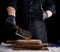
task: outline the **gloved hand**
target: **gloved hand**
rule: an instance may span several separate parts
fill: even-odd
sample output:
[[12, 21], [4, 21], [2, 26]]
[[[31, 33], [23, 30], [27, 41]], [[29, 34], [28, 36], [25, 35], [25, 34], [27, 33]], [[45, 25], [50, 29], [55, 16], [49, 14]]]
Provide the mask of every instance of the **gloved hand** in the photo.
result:
[[17, 30], [15, 26], [16, 26], [16, 23], [15, 16], [9, 15], [5, 22], [5, 26], [7, 30], [7, 33], [10, 34], [14, 34], [16, 30]]
[[7, 17], [6, 23], [10, 23], [12, 25], [16, 25], [16, 23], [15, 16], [9, 15], [8, 19]]
[[43, 20], [44, 20], [48, 18], [48, 14], [45, 12], [43, 12], [43, 18], [42, 16]]

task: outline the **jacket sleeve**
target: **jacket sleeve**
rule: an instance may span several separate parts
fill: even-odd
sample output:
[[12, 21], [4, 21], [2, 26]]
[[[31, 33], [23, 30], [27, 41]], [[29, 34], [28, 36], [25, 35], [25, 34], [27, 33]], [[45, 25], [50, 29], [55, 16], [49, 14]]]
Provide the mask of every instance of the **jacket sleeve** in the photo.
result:
[[52, 11], [53, 14], [56, 14], [56, 10], [55, 3], [53, 0], [46, 0], [45, 6], [46, 4], [46, 10], [48, 10]]
[[17, 0], [8, 0], [8, 6], [12, 6], [13, 8], [17, 9], [17, 5], [16, 7], [17, 3]]

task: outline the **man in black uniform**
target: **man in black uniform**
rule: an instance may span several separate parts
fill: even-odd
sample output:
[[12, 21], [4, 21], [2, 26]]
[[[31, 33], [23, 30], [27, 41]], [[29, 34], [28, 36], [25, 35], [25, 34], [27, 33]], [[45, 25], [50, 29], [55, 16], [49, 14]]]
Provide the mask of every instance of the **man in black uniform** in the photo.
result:
[[[19, 26], [23, 26], [23, 28], [26, 27], [24, 28], [29, 27], [27, 28], [30, 32], [31, 30], [32, 36], [32, 38], [36, 38], [40, 39], [44, 42], [48, 42], [46, 29], [44, 20], [51, 17], [51, 16], [55, 14], [56, 10], [55, 12], [55, 5], [53, 1], [54, 0], [8, 0], [8, 5], [7, 9], [8, 15], [7, 21], [8, 23], [13, 25], [14, 27], [17, 23], [16, 22], [16, 17], [15, 19], [16, 16], [20, 18], [18, 18], [17, 22], [21, 25]], [[16, 15], [16, 14], [17, 14], [18, 15]], [[21, 17], [19, 17], [19, 16], [20, 16]], [[23, 24], [22, 25], [22, 23], [23, 23]], [[28, 24], [27, 25], [27, 23], [28, 23]]]

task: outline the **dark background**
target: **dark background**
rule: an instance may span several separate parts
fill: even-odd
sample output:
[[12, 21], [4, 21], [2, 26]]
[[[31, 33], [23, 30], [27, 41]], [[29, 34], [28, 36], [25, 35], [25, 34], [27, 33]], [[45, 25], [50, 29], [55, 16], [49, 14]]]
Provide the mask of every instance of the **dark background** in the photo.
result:
[[[50, 18], [46, 20], [45, 19], [47, 29], [48, 37], [49, 41], [52, 42], [58, 42], [56, 41], [60, 40], [60, 11], [59, 0], [53, 0], [55, 1], [56, 9], [56, 15], [55, 15]], [[0, 35], [1, 39], [6, 39], [7, 37], [6, 33], [6, 29], [4, 29], [4, 20], [6, 19], [8, 15], [7, 14], [6, 8], [7, 4], [7, 0], [0, 0]]]

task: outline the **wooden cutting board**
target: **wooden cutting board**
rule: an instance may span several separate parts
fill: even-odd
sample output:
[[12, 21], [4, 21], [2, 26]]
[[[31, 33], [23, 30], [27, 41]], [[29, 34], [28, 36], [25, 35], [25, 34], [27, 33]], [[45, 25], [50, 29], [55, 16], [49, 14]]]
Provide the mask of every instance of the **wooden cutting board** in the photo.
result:
[[22, 50], [20, 49], [24, 50], [22, 49], [29, 50], [48, 50], [47, 45], [48, 47], [48, 43], [42, 43], [42, 41], [40, 40], [34, 39], [30, 39], [28, 40], [8, 40], [7, 43], [11, 43], [15, 44], [14, 48], [12, 49], [17, 50]]

